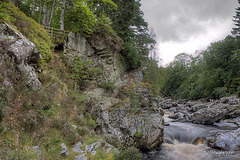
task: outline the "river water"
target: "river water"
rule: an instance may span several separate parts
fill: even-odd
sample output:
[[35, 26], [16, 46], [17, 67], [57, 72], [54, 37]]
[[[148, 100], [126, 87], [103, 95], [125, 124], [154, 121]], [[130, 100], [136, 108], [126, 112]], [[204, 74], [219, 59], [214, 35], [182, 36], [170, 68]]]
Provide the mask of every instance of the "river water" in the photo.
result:
[[208, 137], [217, 131], [222, 130], [222, 129], [214, 126], [189, 123], [179, 122], [174, 122], [166, 115], [164, 118], [165, 122], [169, 123], [169, 126], [165, 126], [164, 131], [164, 142], [161, 147], [153, 151], [144, 154], [144, 160], [240, 160], [240, 153], [232, 151], [222, 151], [207, 147], [207, 146], [204, 142], [205, 137]]

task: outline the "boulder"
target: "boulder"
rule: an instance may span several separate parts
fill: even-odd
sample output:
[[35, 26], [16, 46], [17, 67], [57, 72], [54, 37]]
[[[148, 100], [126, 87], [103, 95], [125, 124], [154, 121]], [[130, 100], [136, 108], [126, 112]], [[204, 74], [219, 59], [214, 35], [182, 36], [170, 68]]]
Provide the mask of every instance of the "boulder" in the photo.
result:
[[191, 112], [195, 112], [199, 110], [199, 109], [206, 108], [207, 108], [207, 105], [203, 103], [198, 103], [200, 104], [196, 104], [190, 107], [189, 111]]
[[[163, 131], [164, 121], [160, 111], [155, 111], [152, 113], [146, 110], [144, 112], [140, 110], [133, 113], [128, 109], [130, 108], [117, 108], [119, 109], [114, 109], [109, 112], [109, 119], [108, 124], [104, 125], [107, 127], [104, 129], [120, 142], [126, 145], [127, 146], [133, 146], [144, 149], [150, 149], [148, 150], [155, 148], [163, 142]], [[140, 115], [139, 112], [143, 112]]]
[[234, 118], [239, 116], [238, 114], [239, 109], [238, 105], [232, 105], [220, 103], [207, 108], [204, 108], [200, 109], [192, 114], [192, 120], [194, 123], [205, 124], [212, 124], [215, 122], [219, 122], [217, 121], [223, 120], [227, 118]]
[[231, 105], [237, 105], [238, 104], [239, 106], [240, 102], [240, 99], [236, 96], [232, 96], [228, 97], [222, 97], [220, 100], [221, 103], [227, 103]]
[[219, 122], [215, 122], [213, 125], [223, 128], [231, 129], [235, 129], [240, 128], [240, 117], [236, 117], [238, 118], [228, 119], [222, 120]]
[[27, 39], [12, 26], [6, 23], [0, 23], [0, 50], [3, 54], [4, 53], [13, 58], [19, 70], [20, 71], [25, 74], [27, 79], [26, 84], [34, 90], [36, 90], [40, 88], [41, 87], [41, 83], [38, 79], [33, 67], [29, 65], [29, 61], [37, 63], [41, 58], [41, 57], [40, 53], [35, 51], [35, 45]]
[[85, 154], [81, 154], [77, 156], [75, 156], [75, 160], [88, 160], [87, 156]]
[[87, 160], [87, 156], [85, 155], [94, 156], [95, 156], [97, 152], [98, 149], [99, 151], [99, 149], [103, 151], [107, 154], [111, 153], [109, 152], [119, 153], [119, 151], [113, 146], [107, 143], [105, 140], [99, 139], [99, 140], [91, 144], [87, 145], [85, 145], [81, 142], [76, 143], [72, 149], [74, 152], [79, 153], [81, 153], [77, 156], [75, 156], [75, 160]]
[[203, 124], [213, 124], [213, 123], [218, 121], [222, 119], [224, 119], [224, 118], [227, 114], [227, 110], [225, 109], [214, 107], [212, 108], [205, 108], [201, 109], [196, 112], [195, 111], [192, 115], [192, 120], [194, 123]]
[[68, 157], [70, 153], [70, 151], [69, 151], [64, 143], [62, 143], [61, 146], [61, 151], [60, 155], [64, 157]]
[[240, 127], [239, 129], [232, 131], [234, 130], [228, 131], [223, 131], [219, 132], [214, 136], [210, 139], [208, 141], [208, 146], [215, 148], [220, 149], [231, 151], [240, 151]]

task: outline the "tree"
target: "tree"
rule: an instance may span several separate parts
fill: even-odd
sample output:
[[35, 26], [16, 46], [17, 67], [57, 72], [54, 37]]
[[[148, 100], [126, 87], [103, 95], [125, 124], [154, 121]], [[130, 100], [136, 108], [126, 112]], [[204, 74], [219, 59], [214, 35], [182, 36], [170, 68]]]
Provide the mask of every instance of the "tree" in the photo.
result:
[[154, 39], [153, 35], [149, 33], [148, 26], [143, 17], [143, 13], [140, 8], [141, 4], [140, 5], [140, 0], [113, 0], [118, 6], [118, 10], [113, 12], [110, 17], [111, 18], [113, 22], [112, 27], [123, 40], [124, 42], [123, 47], [122, 54], [128, 64], [128, 69], [134, 69], [138, 68], [142, 66], [142, 62], [148, 57], [150, 53], [154, 48], [156, 42]]
[[[233, 27], [232, 33], [233, 35], [238, 36], [240, 35], [240, 7], [237, 7], [236, 10], [236, 15], [232, 17], [234, 17], [233, 23], [234, 22], [236, 27], [234, 29]], [[240, 0], [238, 0], [239, 6], [240, 4]]]

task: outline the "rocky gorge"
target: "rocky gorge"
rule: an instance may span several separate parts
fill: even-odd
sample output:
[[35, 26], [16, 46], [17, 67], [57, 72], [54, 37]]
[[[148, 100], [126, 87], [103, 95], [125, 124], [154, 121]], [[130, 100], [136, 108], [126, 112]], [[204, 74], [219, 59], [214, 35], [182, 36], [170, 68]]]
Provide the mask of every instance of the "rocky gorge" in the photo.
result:
[[195, 159], [217, 159], [215, 160], [224, 159], [239, 159], [240, 151], [240, 134], [239, 119], [240, 99], [236, 96], [231, 96], [229, 97], [224, 97], [218, 100], [212, 100], [202, 99], [197, 101], [185, 100], [180, 100], [162, 99], [159, 105], [164, 109], [165, 114], [164, 143], [157, 151], [151, 152], [144, 158], [147, 159]]
[[[101, 148], [108, 154], [112, 150], [119, 152], [113, 148], [118, 147], [135, 147], [144, 150], [151, 150], [161, 145], [163, 141], [164, 120], [163, 117], [164, 113], [159, 104], [159, 98], [153, 94], [153, 86], [144, 81], [144, 76], [142, 70], [127, 71], [120, 59], [119, 49], [114, 41], [102, 37], [88, 38], [84, 37], [79, 34], [70, 33], [62, 45], [64, 57], [71, 62], [86, 62], [87, 68], [92, 71], [97, 72], [97, 76], [90, 77], [80, 85], [81, 90], [80, 93], [87, 96], [84, 102], [87, 106], [86, 110], [95, 120], [97, 125], [94, 133], [107, 137], [108, 141], [103, 140], [87, 145], [77, 140], [71, 152], [68, 147], [62, 142], [60, 155], [64, 157], [69, 157], [72, 152], [79, 155], [74, 159], [85, 159], [90, 156], [95, 156], [97, 150]], [[6, 23], [1, 23], [0, 26], [1, 33], [0, 37], [1, 49], [1, 53], [10, 57], [20, 73], [26, 75], [26, 79], [24, 83], [33, 90], [39, 91], [44, 88], [37, 75], [43, 71], [34, 69], [41, 58], [41, 54], [36, 50], [35, 45], [31, 42], [12, 26]], [[38, 159], [44, 159], [40, 146], [35, 146], [31, 148], [37, 155]], [[77, 129], [80, 124], [72, 124], [71, 131], [78, 137]], [[71, 126], [67, 121], [65, 125]], [[66, 86], [64, 92], [68, 92]], [[114, 147], [108, 143], [115, 145]]]
[[[144, 151], [158, 148], [164, 141], [164, 126], [169, 125], [168, 121], [164, 122], [164, 113], [170, 113], [168, 117], [177, 122], [191, 122], [195, 124], [212, 125], [222, 128], [222, 129], [202, 137], [208, 147], [230, 151], [240, 151], [240, 101], [238, 97], [234, 96], [222, 98], [218, 100], [200, 100], [196, 101], [182, 100], [174, 101], [170, 99], [158, 98], [153, 92], [153, 86], [144, 80], [144, 75], [141, 69], [131, 71], [127, 71], [120, 59], [119, 49], [111, 39], [107, 40], [101, 37], [89, 38], [84, 37], [79, 34], [70, 33], [63, 44], [63, 54], [69, 61], [80, 60], [89, 61], [87, 67], [99, 70], [98, 76], [91, 77], [80, 86], [82, 94], [86, 95], [85, 103], [87, 107], [86, 111], [95, 119], [96, 123], [95, 134], [107, 136], [107, 142], [101, 139], [91, 144], [87, 145], [79, 141], [74, 142], [72, 150], [76, 155], [75, 160], [87, 159], [87, 155], [94, 156], [99, 148], [103, 148], [107, 154], [112, 150], [119, 151], [114, 148], [122, 146], [127, 147], [133, 146]], [[35, 50], [35, 45], [7, 23], [1, 23], [0, 26], [1, 35], [0, 36], [1, 52], [8, 55], [13, 58], [18, 70], [27, 75], [26, 85], [35, 90], [39, 90], [42, 86], [34, 67], [41, 58], [41, 54]], [[67, 158], [71, 153], [64, 143], [62, 143], [60, 154]], [[37, 146], [32, 147], [41, 159], [41, 149]], [[76, 132], [78, 124], [73, 124], [74, 132]]]

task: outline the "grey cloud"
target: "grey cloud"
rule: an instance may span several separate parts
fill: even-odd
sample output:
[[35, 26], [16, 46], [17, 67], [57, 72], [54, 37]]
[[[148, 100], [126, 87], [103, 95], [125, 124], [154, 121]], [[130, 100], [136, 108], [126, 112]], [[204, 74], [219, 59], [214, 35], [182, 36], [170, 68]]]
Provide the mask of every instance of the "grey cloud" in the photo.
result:
[[235, 13], [235, 9], [238, 5], [237, 0], [141, 0], [142, 5], [142, 9], [144, 12], [146, 20], [153, 26], [157, 36], [159, 40], [163, 42], [170, 41], [186, 41], [188, 38], [199, 35], [206, 32], [206, 28], [208, 27], [203, 24], [209, 24], [210, 21], [212, 25], [217, 22], [223, 22], [232, 17]]

